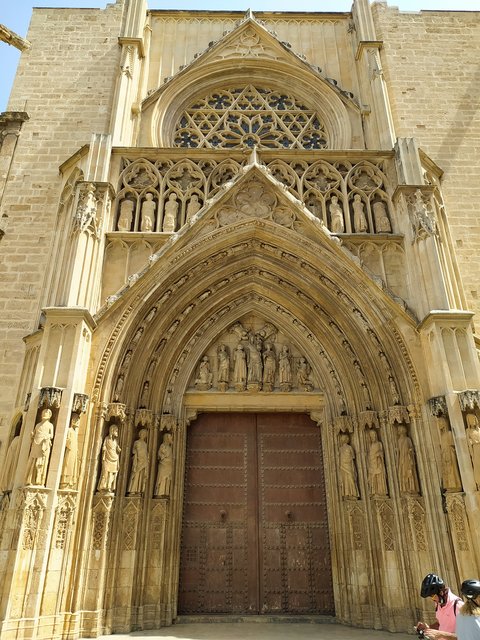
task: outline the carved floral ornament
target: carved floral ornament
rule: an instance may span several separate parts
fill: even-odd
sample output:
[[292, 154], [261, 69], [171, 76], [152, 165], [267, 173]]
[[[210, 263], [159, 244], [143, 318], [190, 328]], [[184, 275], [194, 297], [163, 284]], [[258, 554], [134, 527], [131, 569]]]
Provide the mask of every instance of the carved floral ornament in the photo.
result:
[[[115, 230], [125, 233], [132, 231], [148, 233], [155, 232], [174, 232], [194, 219], [207, 202], [217, 195], [220, 189], [237, 176], [245, 162], [244, 157], [219, 161], [212, 159], [195, 161], [193, 156], [175, 162], [166, 157], [156, 160], [140, 159], [132, 161], [125, 159], [116, 201]], [[294, 161], [272, 160], [266, 166], [271, 176], [299, 201], [333, 233], [363, 233], [388, 234], [392, 232], [393, 205], [391, 199], [392, 189], [385, 173], [386, 161], [351, 163], [343, 159], [335, 162], [298, 160]], [[292, 227], [292, 213], [277, 211], [277, 223]]]

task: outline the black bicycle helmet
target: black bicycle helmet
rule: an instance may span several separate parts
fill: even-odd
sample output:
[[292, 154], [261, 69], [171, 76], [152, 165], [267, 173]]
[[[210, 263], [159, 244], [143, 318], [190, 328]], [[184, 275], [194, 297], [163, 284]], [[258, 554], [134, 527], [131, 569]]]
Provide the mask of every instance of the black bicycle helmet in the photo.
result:
[[461, 586], [461, 592], [465, 597], [470, 599], [475, 598], [480, 595], [480, 580], [474, 579], [470, 579], [463, 582]]
[[435, 574], [430, 573], [422, 580], [421, 590], [420, 594], [422, 598], [426, 598], [430, 597], [434, 595], [438, 595], [445, 587], [444, 581], [440, 577]]

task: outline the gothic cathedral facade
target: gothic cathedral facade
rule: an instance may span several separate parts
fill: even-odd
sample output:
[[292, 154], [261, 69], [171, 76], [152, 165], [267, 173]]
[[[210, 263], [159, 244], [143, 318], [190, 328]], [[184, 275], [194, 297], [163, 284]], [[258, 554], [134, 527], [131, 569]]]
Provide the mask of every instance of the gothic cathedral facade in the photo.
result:
[[422, 577], [436, 571], [453, 587], [480, 572], [480, 377], [475, 319], [480, 268], [478, 215], [480, 161], [472, 149], [480, 134], [479, 113], [468, 93], [474, 85], [480, 39], [480, 12], [427, 12], [404, 14], [386, 4], [357, 0], [347, 13], [273, 13], [149, 10], [145, 0], [117, 0], [103, 9], [35, 9], [7, 113], [1, 114], [0, 251], [2, 285], [0, 439], [0, 631], [2, 640], [53, 638], [61, 640], [167, 626], [180, 615], [321, 615], [350, 625], [404, 632], [429, 609], [418, 593]]

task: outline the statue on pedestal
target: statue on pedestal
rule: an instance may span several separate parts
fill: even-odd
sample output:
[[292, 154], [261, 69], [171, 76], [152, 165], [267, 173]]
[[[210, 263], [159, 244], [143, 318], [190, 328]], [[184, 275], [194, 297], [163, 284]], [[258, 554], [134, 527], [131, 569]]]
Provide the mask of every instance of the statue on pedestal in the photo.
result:
[[53, 412], [49, 409], [44, 409], [41, 413], [41, 418], [40, 422], [36, 424], [32, 433], [32, 441], [29, 456], [27, 463], [26, 484], [41, 485], [45, 485], [47, 471], [54, 433], [54, 428], [50, 420]]

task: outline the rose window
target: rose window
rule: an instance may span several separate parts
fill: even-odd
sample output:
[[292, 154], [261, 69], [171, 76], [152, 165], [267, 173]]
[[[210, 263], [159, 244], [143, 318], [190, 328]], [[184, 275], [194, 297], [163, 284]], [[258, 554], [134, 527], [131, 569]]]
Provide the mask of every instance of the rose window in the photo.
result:
[[285, 148], [306, 149], [323, 149], [329, 147], [327, 132], [317, 113], [301, 103], [291, 95], [265, 88], [250, 87], [217, 91], [205, 98], [197, 101], [182, 114], [175, 130], [174, 145], [179, 147], [198, 148], [251, 148], [255, 146], [273, 149]]

